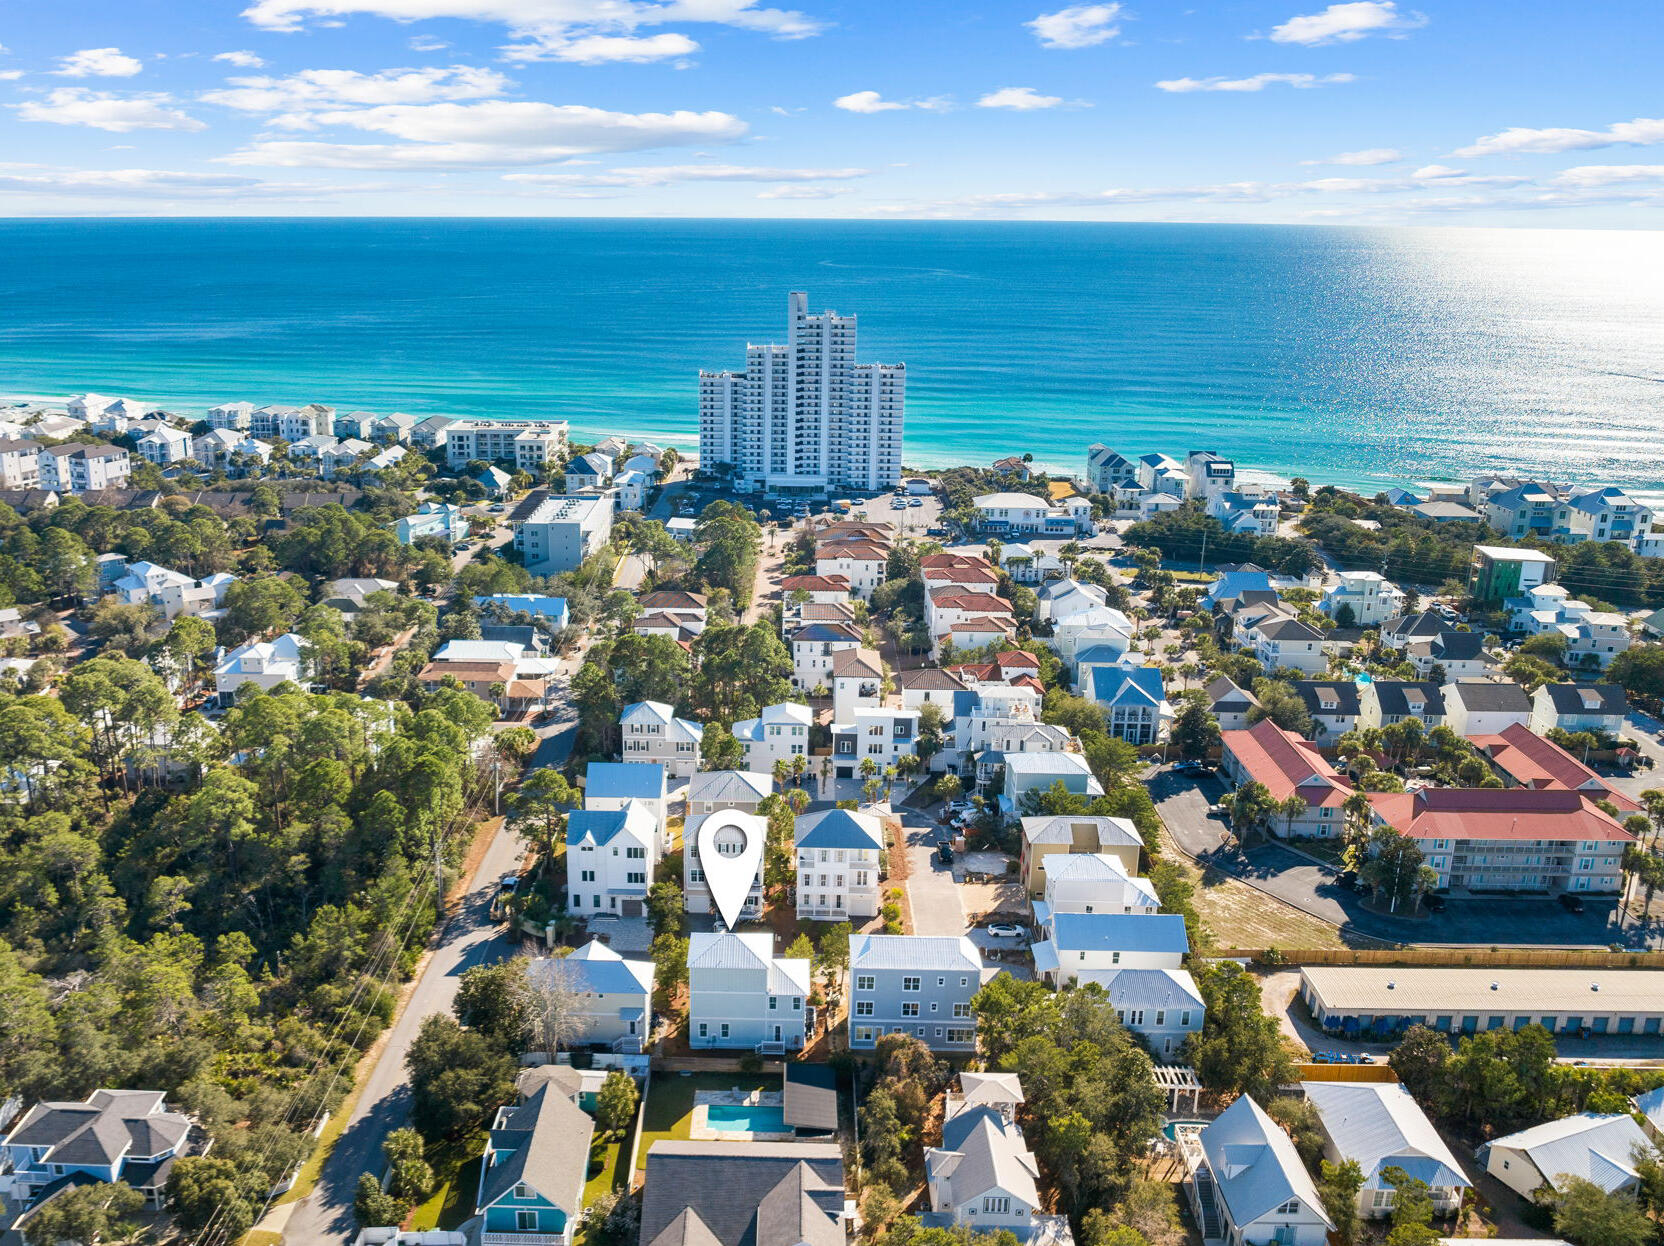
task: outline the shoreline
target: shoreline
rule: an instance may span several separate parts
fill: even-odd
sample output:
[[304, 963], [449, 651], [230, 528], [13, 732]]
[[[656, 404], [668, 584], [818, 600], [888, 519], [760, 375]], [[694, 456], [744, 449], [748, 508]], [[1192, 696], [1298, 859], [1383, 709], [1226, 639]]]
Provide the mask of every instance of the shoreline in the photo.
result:
[[[1245, 464], [1237, 459], [1240, 478], [1286, 491], [1294, 475], [1305, 477], [1314, 489], [1328, 485], [1368, 498], [1392, 488], [1423, 489], [1432, 486], [1463, 485], [1476, 476], [1505, 469], [1475, 468], [1467, 478], [1462, 477], [1343, 475], [1312, 469], [1283, 471]], [[698, 450], [698, 433], [582, 428], [569, 420], [569, 439], [589, 445], [607, 436], [658, 442], [680, 450]], [[904, 433], [902, 475], [911, 471], [934, 472], [983, 466], [945, 451], [909, 450]], [[1030, 464], [1036, 471], [1071, 478], [1083, 478], [1088, 441], [1079, 447], [1080, 466], [1071, 467], [1052, 458], [1036, 455]], [[0, 393], [0, 404], [21, 402], [62, 407], [81, 390], [67, 394]], [[172, 401], [164, 397], [149, 399], [158, 408], [180, 417], [205, 418], [207, 407], [197, 400]], [[485, 419], [568, 419], [558, 415], [465, 415], [429, 410], [416, 418]], [[1653, 487], [1622, 486], [1637, 500], [1664, 511], [1664, 481]], [[1112, 446], [1130, 459], [1149, 452], [1173, 453], [1172, 448]], [[1518, 467], [1505, 472], [1523, 478], [1556, 479], [1554, 473]], [[1204, 441], [1228, 448], [1227, 439], [1203, 433], [1189, 441]], [[1610, 483], [1593, 477], [1576, 483], [1593, 485]], [[288, 405], [304, 405], [298, 400], [272, 400]], [[359, 409], [337, 404], [337, 411]]]

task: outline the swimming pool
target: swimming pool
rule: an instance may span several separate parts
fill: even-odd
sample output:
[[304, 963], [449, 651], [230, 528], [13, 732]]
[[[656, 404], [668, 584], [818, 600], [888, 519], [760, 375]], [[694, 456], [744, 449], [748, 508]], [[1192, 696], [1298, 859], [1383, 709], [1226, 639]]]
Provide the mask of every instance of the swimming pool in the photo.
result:
[[713, 1130], [724, 1132], [743, 1132], [769, 1134], [781, 1134], [793, 1132], [785, 1123], [782, 1106], [712, 1104], [707, 1108], [706, 1123]]
[[1209, 1121], [1199, 1120], [1171, 1120], [1164, 1123], [1162, 1130], [1163, 1135], [1170, 1140], [1175, 1140], [1177, 1126], [1193, 1126], [1198, 1129], [1207, 1125]]

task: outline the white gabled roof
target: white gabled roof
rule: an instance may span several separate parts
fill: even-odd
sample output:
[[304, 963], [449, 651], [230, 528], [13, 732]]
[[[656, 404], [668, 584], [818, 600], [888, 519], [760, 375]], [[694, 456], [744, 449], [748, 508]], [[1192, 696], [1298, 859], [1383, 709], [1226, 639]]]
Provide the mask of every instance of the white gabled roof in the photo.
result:
[[1395, 1166], [1433, 1188], [1471, 1186], [1459, 1162], [1405, 1088], [1398, 1083], [1354, 1083], [1313, 1081], [1305, 1083], [1307, 1098], [1316, 1106], [1326, 1131], [1343, 1158], [1357, 1160], [1364, 1173], [1366, 1189], [1387, 1188], [1381, 1172]]
[[967, 936], [880, 935], [856, 934], [850, 936], [850, 965], [852, 969], [923, 970], [945, 970], [980, 973], [982, 968], [980, 952]]
[[741, 933], [712, 933], [696, 932], [689, 936], [688, 969], [768, 969], [767, 991], [772, 994], [796, 994], [806, 996], [810, 993], [810, 961], [806, 959], [775, 957], [773, 953], [774, 936], [765, 932]]
[[1267, 1115], [1249, 1095], [1242, 1095], [1199, 1134], [1199, 1141], [1234, 1224], [1246, 1234], [1252, 1224], [1292, 1199], [1298, 1199], [1311, 1214], [1332, 1228], [1316, 1188], [1287, 1133]]
[[1637, 1180], [1632, 1158], [1634, 1147], [1649, 1145], [1641, 1128], [1626, 1114], [1603, 1115], [1583, 1113], [1545, 1123], [1493, 1141], [1490, 1145], [1518, 1150], [1526, 1155], [1551, 1185], [1566, 1174], [1587, 1179], [1610, 1193], [1626, 1188]]

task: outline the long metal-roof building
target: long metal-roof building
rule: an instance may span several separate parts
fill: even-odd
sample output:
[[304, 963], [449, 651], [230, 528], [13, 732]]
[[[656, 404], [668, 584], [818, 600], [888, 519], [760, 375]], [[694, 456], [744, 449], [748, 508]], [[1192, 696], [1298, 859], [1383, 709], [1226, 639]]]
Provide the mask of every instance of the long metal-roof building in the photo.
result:
[[1430, 968], [1420, 967], [1308, 966], [1302, 970], [1301, 996], [1324, 1029], [1330, 1032], [1392, 1034], [1419, 1023], [1444, 1032], [1470, 1033], [1493, 1029], [1520, 1029], [1535, 1022], [1553, 1033], [1635, 1034], [1658, 1035], [1664, 1028], [1664, 971], [1577, 968]]

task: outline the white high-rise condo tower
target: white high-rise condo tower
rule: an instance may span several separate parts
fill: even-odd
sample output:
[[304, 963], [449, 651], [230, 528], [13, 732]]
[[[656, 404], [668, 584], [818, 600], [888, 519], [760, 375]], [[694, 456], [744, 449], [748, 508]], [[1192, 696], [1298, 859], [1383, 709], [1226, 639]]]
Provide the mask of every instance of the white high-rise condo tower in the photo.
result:
[[856, 364], [856, 316], [807, 312], [807, 293], [793, 291], [789, 294], [788, 343], [748, 346], [744, 372], [700, 372], [700, 463], [706, 470], [729, 464], [740, 487], [787, 494], [807, 494], [841, 490], [873, 492], [892, 488], [900, 479], [906, 379], [905, 364]]

